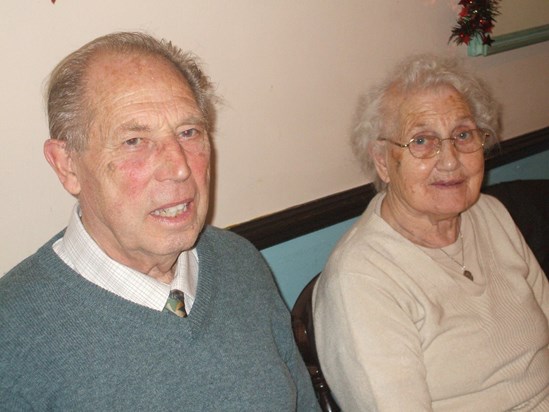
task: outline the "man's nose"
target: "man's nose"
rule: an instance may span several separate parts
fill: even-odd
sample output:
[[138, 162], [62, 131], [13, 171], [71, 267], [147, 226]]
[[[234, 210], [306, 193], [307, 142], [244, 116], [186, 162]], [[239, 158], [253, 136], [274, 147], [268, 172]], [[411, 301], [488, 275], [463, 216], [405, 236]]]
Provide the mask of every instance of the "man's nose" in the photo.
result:
[[178, 141], [176, 137], [175, 137], [164, 142], [160, 150], [160, 156], [158, 156], [157, 177], [160, 181], [166, 180], [183, 181], [187, 179], [191, 174], [191, 170], [188, 163], [188, 155]]

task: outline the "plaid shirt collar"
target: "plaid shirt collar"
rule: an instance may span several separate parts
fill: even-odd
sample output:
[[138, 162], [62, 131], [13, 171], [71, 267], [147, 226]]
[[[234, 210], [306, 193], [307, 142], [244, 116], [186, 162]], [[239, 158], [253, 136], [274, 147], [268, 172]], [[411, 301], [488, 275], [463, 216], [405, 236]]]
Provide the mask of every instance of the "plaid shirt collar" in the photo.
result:
[[66, 264], [87, 280], [106, 290], [134, 303], [162, 312], [171, 289], [179, 289], [185, 293], [185, 305], [188, 313], [191, 308], [195, 298], [198, 276], [198, 256], [195, 248], [181, 253], [178, 258], [174, 278], [171, 285], [163, 283], [149, 276], [124, 265], [112, 259], [98, 246], [85, 229], [80, 218], [80, 207], [76, 204], [71, 215], [68, 226], [63, 237], [53, 245], [53, 249]]

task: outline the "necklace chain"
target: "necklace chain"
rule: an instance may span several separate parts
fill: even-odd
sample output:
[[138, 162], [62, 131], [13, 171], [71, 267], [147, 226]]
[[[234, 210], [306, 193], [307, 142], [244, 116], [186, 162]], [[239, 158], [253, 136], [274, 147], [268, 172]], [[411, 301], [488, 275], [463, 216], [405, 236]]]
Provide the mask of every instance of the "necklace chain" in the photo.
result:
[[462, 275], [469, 279], [469, 280], [473, 281], [474, 277], [470, 271], [466, 269], [464, 255], [464, 243], [462, 234], [460, 229], [459, 234], [461, 245], [462, 264], [455, 259], [442, 248], [439, 249], [449, 258], [454, 262], [460, 266], [462, 270]]

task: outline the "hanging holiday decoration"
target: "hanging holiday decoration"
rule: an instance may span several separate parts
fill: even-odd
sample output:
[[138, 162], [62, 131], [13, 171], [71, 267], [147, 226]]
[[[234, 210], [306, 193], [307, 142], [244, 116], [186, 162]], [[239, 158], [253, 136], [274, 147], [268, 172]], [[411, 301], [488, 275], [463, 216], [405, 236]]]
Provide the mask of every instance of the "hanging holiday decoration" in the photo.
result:
[[459, 4], [462, 8], [459, 14], [457, 25], [453, 28], [449, 41], [453, 41], [459, 45], [463, 43], [468, 45], [471, 39], [477, 36], [481, 39], [483, 44], [490, 46], [494, 41], [490, 35], [494, 26], [495, 21], [494, 17], [499, 14], [499, 4], [500, 0], [460, 0]]

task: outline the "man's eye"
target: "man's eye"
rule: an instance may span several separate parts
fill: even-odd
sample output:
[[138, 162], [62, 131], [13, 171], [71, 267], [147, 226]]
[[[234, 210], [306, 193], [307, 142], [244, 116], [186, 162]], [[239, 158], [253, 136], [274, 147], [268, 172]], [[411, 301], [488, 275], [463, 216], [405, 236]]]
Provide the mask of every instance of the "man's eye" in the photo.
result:
[[140, 138], [132, 138], [125, 141], [124, 144], [130, 146], [135, 146], [139, 145], [142, 141], [144, 139]]
[[191, 129], [182, 130], [184, 131], [180, 132], [180, 136], [185, 139], [191, 139], [199, 136], [200, 135], [200, 131], [198, 129], [194, 128], [189, 128]]

